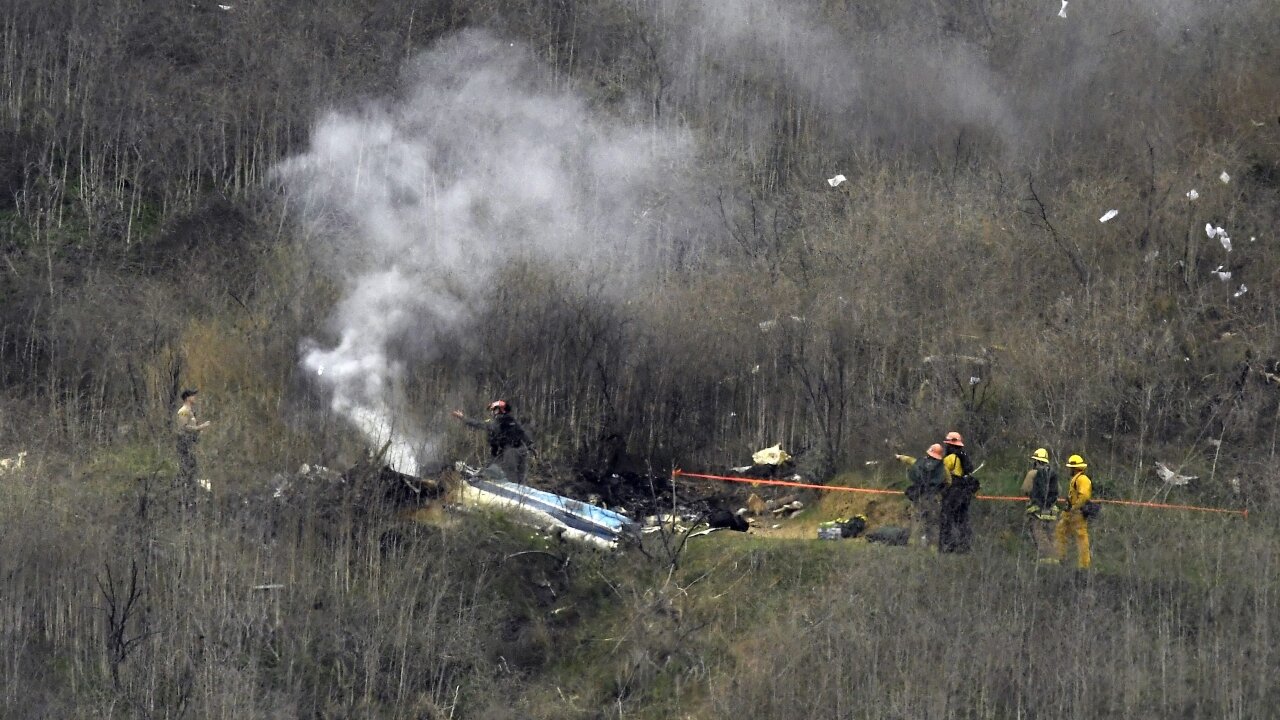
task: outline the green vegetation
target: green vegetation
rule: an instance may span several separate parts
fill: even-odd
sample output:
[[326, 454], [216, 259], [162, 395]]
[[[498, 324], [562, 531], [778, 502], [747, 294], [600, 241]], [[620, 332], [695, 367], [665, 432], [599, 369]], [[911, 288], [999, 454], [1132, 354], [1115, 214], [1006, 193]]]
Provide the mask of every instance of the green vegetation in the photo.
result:
[[[1274, 0], [1072, 3], [1059, 19], [1055, 2], [842, 0], [353, 0], [185, 2], [13, 0], [0, 9], [0, 458], [28, 452], [25, 468], [0, 475], [0, 716], [136, 718], [751, 718], [1268, 717], [1277, 705], [1277, 439], [1280, 435], [1280, 121], [1280, 12]], [[349, 468], [366, 449], [299, 361], [300, 347], [339, 341], [335, 318], [352, 282], [276, 169], [307, 151], [326, 112], [395, 112], [423, 71], [469, 73], [420, 63], [464, 31], [484, 32], [521, 54], [522, 81], [575, 98], [587, 114], [683, 141], [667, 177], [625, 222], [635, 238], [600, 238], [600, 248], [642, 247], [615, 272], [584, 275], [571, 259], [510, 254], [471, 299], [426, 351], [407, 337], [389, 344], [406, 418], [432, 436], [440, 460], [479, 458], [482, 440], [448, 421], [447, 410], [507, 396], [538, 440], [540, 483], [589, 472], [724, 468], [782, 441], [807, 478], [834, 484], [902, 487], [892, 452], [917, 453], [951, 427], [965, 431], [987, 492], [1013, 494], [1029, 448], [1087, 455], [1097, 491], [1108, 496], [1250, 508], [1248, 520], [1107, 507], [1095, 531], [1095, 572], [1035, 567], [1016, 503], [978, 504], [976, 552], [964, 558], [806, 538], [817, 521], [863, 511], [880, 525], [901, 522], [900, 501], [806, 496], [807, 509], [776, 537], [712, 534], [673, 554], [655, 546], [607, 556], [542, 540], [495, 517], [467, 517], [445, 528], [408, 521], [360, 482], [343, 494], [275, 503], [271, 477], [306, 463]], [[186, 386], [198, 386], [211, 427], [199, 452], [214, 491], [194, 499], [173, 484], [172, 411]], [[1152, 474], [1157, 460], [1199, 480], [1171, 489]], [[467, 212], [500, 217], [503, 197], [486, 196]], [[1205, 223], [1229, 230], [1232, 249], [1206, 234]]]

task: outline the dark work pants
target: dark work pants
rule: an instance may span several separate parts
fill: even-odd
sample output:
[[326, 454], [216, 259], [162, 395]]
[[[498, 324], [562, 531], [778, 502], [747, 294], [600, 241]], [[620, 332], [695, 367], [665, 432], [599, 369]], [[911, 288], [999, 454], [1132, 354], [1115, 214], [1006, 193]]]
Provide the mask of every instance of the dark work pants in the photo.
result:
[[951, 485], [944, 489], [942, 499], [939, 545], [942, 552], [964, 553], [971, 549], [973, 532], [970, 517], [970, 506], [974, 493], [970, 489]]

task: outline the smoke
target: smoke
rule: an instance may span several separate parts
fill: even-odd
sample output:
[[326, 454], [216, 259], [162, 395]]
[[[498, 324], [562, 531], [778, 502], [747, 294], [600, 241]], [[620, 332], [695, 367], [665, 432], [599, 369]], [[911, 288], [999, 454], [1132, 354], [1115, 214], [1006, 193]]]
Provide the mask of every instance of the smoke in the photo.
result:
[[[722, 97], [730, 98], [741, 92], [734, 87], [744, 82], [764, 89], [777, 88], [817, 110], [828, 132], [837, 143], [868, 142], [885, 147], [908, 147], [932, 140], [937, 129], [949, 132], [964, 125], [984, 128], [1013, 148], [1022, 142], [1024, 127], [1006, 96], [1003, 79], [984, 62], [981, 49], [955, 36], [929, 32], [925, 23], [907, 29], [842, 27], [810, 3], [772, 0], [656, 0], [651, 7], [653, 19], [670, 39], [666, 44], [666, 69], [695, 97], [708, 97], [708, 83], [720, 83]], [[759, 138], [777, 131], [773, 118], [754, 117], [749, 133]]]
[[343, 283], [344, 291], [331, 320], [337, 343], [329, 347], [310, 339], [302, 347], [302, 364], [330, 394], [333, 409], [349, 420], [376, 447], [388, 446], [386, 458], [393, 468], [414, 475], [420, 462], [436, 455], [438, 439], [404, 403], [405, 355], [427, 360], [472, 322], [485, 305], [490, 280], [506, 263], [520, 259], [550, 260], [575, 272], [606, 272], [620, 278], [642, 266], [650, 249], [649, 223], [638, 221], [679, 175], [677, 161], [689, 152], [686, 136], [623, 123], [594, 112], [577, 93], [553, 87], [544, 68], [521, 46], [470, 30], [442, 41], [407, 66], [402, 96], [356, 110], [330, 113], [315, 126], [309, 150], [275, 168], [291, 208], [306, 228], [316, 254]]
[[[743, 107], [743, 117], [722, 120], [747, 143], [764, 144], [800, 124], [822, 147], [934, 153], [952, 148], [959, 136], [991, 140], [983, 144], [1009, 161], [1028, 161], [1065, 137], [1086, 144], [1109, 138], [1138, 115], [1153, 120], [1189, 101], [1187, 92], [1170, 90], [1200, 72], [1207, 56], [1220, 53], [1219, 25], [1243, 22], [1241, 3], [1207, 3], [1196, 0], [1129, 0], [1072, 2], [1066, 19], [1058, 17], [1060, 0], [1036, 0], [1026, 3], [957, 2], [916, 3], [832, 3], [809, 0], [646, 0], [643, 4], [662, 41], [662, 69], [684, 104]], [[1264, 3], [1248, 2], [1256, 15]]]

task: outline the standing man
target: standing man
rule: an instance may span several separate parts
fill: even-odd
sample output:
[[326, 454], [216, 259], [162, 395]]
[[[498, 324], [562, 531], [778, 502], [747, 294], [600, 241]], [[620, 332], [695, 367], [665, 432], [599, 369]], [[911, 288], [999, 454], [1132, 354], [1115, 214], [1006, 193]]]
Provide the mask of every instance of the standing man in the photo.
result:
[[943, 445], [945, 454], [944, 461], [947, 483], [942, 495], [941, 507], [940, 549], [944, 552], [964, 553], [970, 550], [972, 542], [972, 528], [970, 520], [970, 504], [980, 485], [973, 476], [973, 465], [965, 450], [962, 436], [956, 431], [947, 432]]
[[197, 417], [195, 405], [198, 392], [196, 389], [184, 389], [181, 394], [182, 406], [177, 410], [176, 419], [177, 449], [179, 464], [179, 473], [178, 478], [185, 489], [194, 488], [197, 480], [198, 465], [195, 450], [200, 434], [211, 425], [208, 421], [200, 422]]
[[1048, 451], [1044, 448], [1037, 448], [1031, 456], [1031, 466], [1024, 478], [1021, 490], [1030, 497], [1026, 512], [1028, 529], [1037, 551], [1037, 561], [1046, 564], [1059, 564], [1053, 533], [1054, 527], [1059, 515], [1056, 504], [1059, 493], [1059, 485], [1056, 471], [1050, 463]]
[[910, 466], [907, 473], [910, 484], [904, 494], [913, 506], [911, 529], [912, 541], [925, 545], [936, 552], [939, 544], [939, 523], [942, 491], [946, 484], [946, 471], [943, 465], [943, 447], [935, 443], [929, 447], [925, 457], [918, 459], [904, 455], [895, 455], [898, 461]]
[[454, 410], [452, 415], [465, 423], [468, 427], [486, 431], [493, 460], [491, 464], [495, 464], [503, 470], [509, 480], [524, 484], [527, 455], [534, 451], [532, 442], [511, 412], [511, 406], [504, 400], [496, 400], [488, 406], [492, 417], [484, 422], [467, 418], [461, 410]]
[[1090, 546], [1087, 520], [1084, 509], [1091, 499], [1092, 495], [1091, 479], [1084, 472], [1088, 467], [1085, 461], [1079, 454], [1070, 456], [1066, 465], [1072, 472], [1067, 499], [1068, 507], [1062, 514], [1056, 529], [1057, 556], [1060, 563], [1066, 560], [1068, 534], [1075, 534], [1078, 556], [1078, 568], [1087, 570], [1091, 564]]

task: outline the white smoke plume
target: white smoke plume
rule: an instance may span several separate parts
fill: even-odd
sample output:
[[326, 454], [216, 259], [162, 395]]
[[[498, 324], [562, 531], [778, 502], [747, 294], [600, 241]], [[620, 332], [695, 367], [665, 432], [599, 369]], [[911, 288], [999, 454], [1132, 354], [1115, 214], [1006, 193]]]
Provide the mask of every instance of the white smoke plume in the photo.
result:
[[635, 269], [647, 250], [649, 222], [638, 222], [660, 190], [668, 191], [690, 144], [685, 136], [627, 124], [592, 110], [574, 91], [553, 88], [545, 71], [523, 47], [474, 30], [445, 39], [406, 68], [406, 88], [399, 98], [359, 110], [329, 113], [314, 129], [310, 149], [275, 169], [292, 210], [308, 230], [314, 249], [346, 286], [332, 319], [337, 344], [327, 348], [314, 340], [304, 344], [302, 363], [331, 395], [333, 409], [349, 420], [378, 449], [390, 442], [385, 460], [398, 471], [415, 474], [420, 462], [436, 454], [435, 437], [403, 403], [404, 353], [429, 358], [449, 336], [462, 331], [483, 306], [490, 279], [508, 261], [521, 258], [553, 260], [571, 272], [624, 272]]

